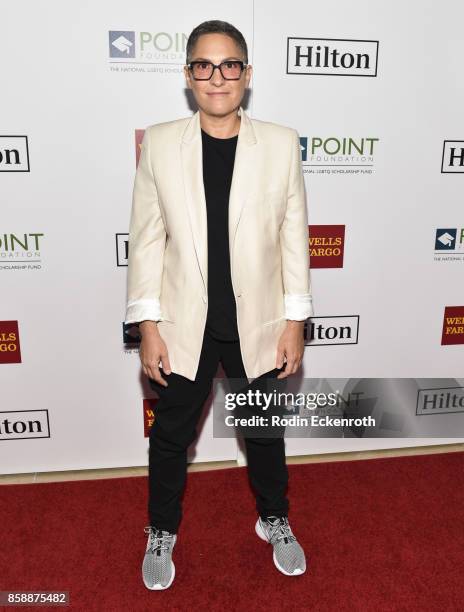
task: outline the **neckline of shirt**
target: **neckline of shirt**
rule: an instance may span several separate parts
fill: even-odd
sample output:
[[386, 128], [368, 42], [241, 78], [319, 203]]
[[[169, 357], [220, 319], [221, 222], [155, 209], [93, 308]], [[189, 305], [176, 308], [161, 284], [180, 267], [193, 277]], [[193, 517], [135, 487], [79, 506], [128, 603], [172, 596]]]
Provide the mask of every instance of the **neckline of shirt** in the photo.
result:
[[238, 134], [237, 134], [234, 136], [227, 138], [221, 138], [215, 137], [211, 135], [201, 128], [200, 128], [203, 135], [215, 141], [227, 142], [238, 138]]

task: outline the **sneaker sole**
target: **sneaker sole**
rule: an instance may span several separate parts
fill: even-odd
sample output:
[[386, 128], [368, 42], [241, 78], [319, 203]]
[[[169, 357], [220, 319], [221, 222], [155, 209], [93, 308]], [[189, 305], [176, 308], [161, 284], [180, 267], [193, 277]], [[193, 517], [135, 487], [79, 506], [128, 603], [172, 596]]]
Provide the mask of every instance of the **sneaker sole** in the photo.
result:
[[[279, 571], [288, 576], [292, 576], [299, 575], [303, 574], [306, 570], [306, 568], [303, 570], [299, 568], [296, 568], [293, 573], [288, 572], [281, 567], [276, 558], [275, 551], [273, 553], [273, 560], [275, 565]], [[263, 540], [268, 543], [270, 543], [265, 533], [262, 528], [258, 519], [255, 525], [255, 531], [259, 538]]]
[[175, 575], [175, 566], [173, 562], [171, 560], [171, 577], [168, 583], [164, 587], [161, 583], [157, 583], [152, 586], [149, 585], [144, 581], [145, 586], [150, 590], [162, 590], [166, 589], [170, 587], [174, 579]]

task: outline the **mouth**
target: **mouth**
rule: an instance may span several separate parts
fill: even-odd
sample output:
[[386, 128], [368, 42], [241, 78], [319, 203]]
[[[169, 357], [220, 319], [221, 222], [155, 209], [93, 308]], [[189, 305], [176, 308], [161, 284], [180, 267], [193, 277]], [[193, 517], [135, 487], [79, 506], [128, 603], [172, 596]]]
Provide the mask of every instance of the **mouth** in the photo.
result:
[[213, 96], [218, 95], [226, 95], [229, 93], [227, 92], [209, 92], [207, 95]]

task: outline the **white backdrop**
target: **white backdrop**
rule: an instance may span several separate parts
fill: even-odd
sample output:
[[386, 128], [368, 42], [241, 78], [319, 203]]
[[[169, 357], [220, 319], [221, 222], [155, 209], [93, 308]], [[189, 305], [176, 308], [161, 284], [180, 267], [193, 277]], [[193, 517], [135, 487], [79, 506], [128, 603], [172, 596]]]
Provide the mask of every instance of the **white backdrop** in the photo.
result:
[[[148, 441], [144, 433], [144, 399], [155, 398], [141, 373], [136, 344], [125, 342], [132, 330], [123, 330], [126, 283], [125, 250], [136, 161], [136, 130], [193, 113], [182, 73], [187, 35], [204, 19], [229, 20], [245, 34], [254, 71], [246, 109], [252, 117], [292, 126], [301, 135], [310, 227], [323, 226], [344, 226], [343, 264], [329, 268], [323, 257], [312, 271], [314, 309], [318, 324], [332, 324], [332, 317], [349, 316], [357, 342], [339, 343], [308, 339], [303, 368], [304, 377], [462, 377], [464, 335], [457, 324], [442, 345], [444, 315], [464, 316], [462, 227], [464, 160], [449, 163], [449, 148], [462, 155], [464, 91], [462, 74], [464, 5], [456, 0], [396, 2], [295, 1], [270, 7], [264, 0], [228, 2], [220, 1], [156, 3], [146, 1], [0, 1], [1, 82], [2, 86], [0, 124], [0, 273], [2, 278], [0, 375], [1, 379], [0, 473], [146, 465]], [[288, 455], [456, 442], [461, 438], [348, 440], [316, 439], [287, 439]], [[323, 67], [303, 70], [295, 68], [294, 45], [367, 52], [372, 70]], [[205, 409], [203, 427], [190, 459], [200, 461], [237, 458], [236, 440], [212, 438], [212, 414]], [[344, 139], [373, 144], [372, 154], [333, 157], [325, 155], [318, 142], [331, 150]], [[24, 424], [40, 418], [41, 429], [28, 432]], [[435, 245], [444, 228], [451, 241]]]

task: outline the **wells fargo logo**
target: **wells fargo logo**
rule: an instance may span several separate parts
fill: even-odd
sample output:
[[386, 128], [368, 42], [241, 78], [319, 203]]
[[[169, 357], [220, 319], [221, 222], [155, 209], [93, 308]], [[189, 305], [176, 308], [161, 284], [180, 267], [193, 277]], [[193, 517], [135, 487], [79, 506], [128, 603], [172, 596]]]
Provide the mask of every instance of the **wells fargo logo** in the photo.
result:
[[19, 338], [18, 321], [0, 321], [0, 363], [21, 363], [21, 356]]
[[136, 167], [138, 167], [139, 159], [140, 159], [141, 147], [142, 142], [145, 130], [143, 129], [136, 129], [135, 132], [135, 136], [136, 158]]
[[446, 306], [444, 314], [443, 327], [441, 345], [464, 344], [464, 306]]
[[144, 430], [144, 438], [149, 437], [150, 430], [153, 423], [155, 419], [155, 410], [156, 404], [160, 398], [150, 398], [148, 399], [143, 399], [143, 408]]
[[343, 262], [345, 235], [345, 225], [311, 225], [308, 232], [309, 238], [310, 268], [343, 268]]

